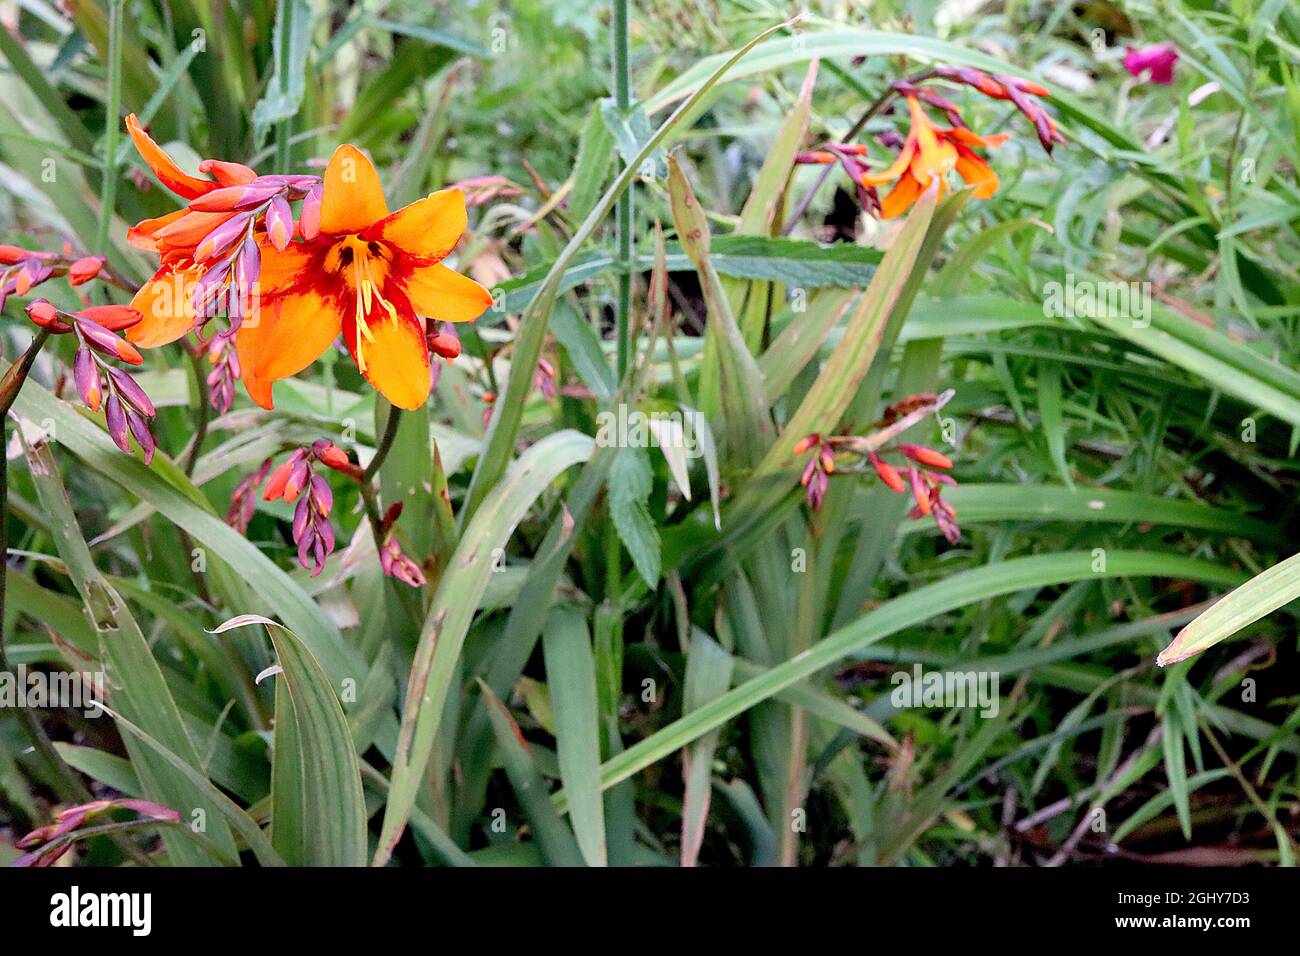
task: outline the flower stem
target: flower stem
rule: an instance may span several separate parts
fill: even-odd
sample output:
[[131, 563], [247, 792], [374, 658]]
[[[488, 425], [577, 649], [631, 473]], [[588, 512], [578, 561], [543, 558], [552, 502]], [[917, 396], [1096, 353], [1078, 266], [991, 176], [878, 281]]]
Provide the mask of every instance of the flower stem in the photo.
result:
[[[630, 360], [631, 271], [633, 259], [633, 186], [630, 182], [628, 187], [619, 197], [616, 208], [616, 241], [619, 263], [616, 323], [617, 347], [617, 373], [620, 378], [624, 375]], [[612, 34], [613, 50], [613, 79], [615, 102], [620, 115], [626, 116], [631, 106], [631, 92], [629, 58], [629, 21], [628, 0], [613, 0]]]
[[[280, 43], [278, 51], [279, 59], [276, 68], [282, 94], [288, 96], [292, 26], [293, 4], [288, 0], [277, 0], [276, 23], [279, 31]], [[291, 155], [292, 119], [285, 119], [276, 124], [276, 171], [281, 174], [286, 174], [290, 171]]]
[[202, 348], [190, 352], [198, 399], [198, 407], [196, 411], [195, 430], [192, 441], [187, 451], [183, 467], [186, 477], [192, 477], [202, 446], [207, 434], [210, 418], [209, 388], [202, 364]]
[[401, 410], [393, 405], [390, 410], [386, 423], [384, 432], [377, 447], [376, 452], [363, 473], [362, 484], [368, 486], [377, 473], [390, 452], [395, 440], [400, 423]]
[[[39, 352], [52, 333], [47, 329], [42, 329], [36, 336], [24, 355], [15, 363], [10, 368], [0, 380], [0, 418], [7, 415]], [[0, 446], [0, 457], [3, 457], [4, 446]], [[0, 500], [0, 507], [5, 503]]]
[[108, 68], [108, 95], [105, 114], [105, 138], [106, 158], [101, 193], [101, 208], [94, 249], [96, 253], [107, 255], [109, 247], [109, 231], [113, 213], [118, 174], [117, 163], [117, 150], [119, 134], [119, 116], [121, 95], [123, 11], [125, 0], [110, 0], [109, 7]]

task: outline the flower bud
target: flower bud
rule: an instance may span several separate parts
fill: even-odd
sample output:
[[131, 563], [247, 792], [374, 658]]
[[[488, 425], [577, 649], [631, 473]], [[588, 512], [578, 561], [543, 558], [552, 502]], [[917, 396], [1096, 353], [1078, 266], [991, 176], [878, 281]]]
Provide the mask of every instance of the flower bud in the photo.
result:
[[236, 186], [245, 185], [252, 182], [258, 178], [256, 172], [243, 164], [215, 159], [205, 159], [200, 162], [199, 167], [200, 172], [211, 175], [223, 186]]
[[458, 357], [462, 351], [462, 347], [459, 338], [453, 333], [444, 331], [428, 337], [428, 344], [431, 351], [445, 359], [452, 360]]
[[142, 415], [151, 418], [155, 417], [157, 413], [154, 405], [137, 381], [130, 375], [120, 369], [110, 368], [108, 374], [116, 391], [125, 403]]
[[878, 476], [885, 485], [896, 493], [903, 493], [906, 487], [902, 477], [896, 468], [883, 460], [873, 451], [869, 455], [869, 459]]
[[323, 439], [313, 443], [313, 452], [320, 461], [329, 467], [336, 469], [350, 469], [351, 463], [346, 452], [328, 440]]
[[275, 183], [255, 184], [227, 186], [213, 190], [189, 202], [189, 209], [202, 212], [222, 212], [246, 210], [263, 204], [281, 192], [282, 187]]
[[93, 412], [99, 412], [102, 395], [101, 381], [97, 364], [90, 349], [83, 346], [78, 348], [73, 362], [74, 381], [78, 392], [84, 404]]
[[129, 453], [128, 425], [123, 405], [116, 394], [111, 394], [105, 404], [106, 423], [109, 435], [117, 446], [124, 452]]
[[43, 328], [53, 328], [58, 321], [59, 310], [51, 303], [44, 299], [38, 299], [28, 304], [25, 309], [26, 313], [33, 322]]
[[78, 259], [69, 267], [68, 276], [70, 284], [76, 286], [86, 283], [94, 279], [100, 274], [105, 260], [100, 256], [89, 256]]
[[129, 306], [108, 305], [104, 306], [91, 306], [80, 310], [76, 314], [92, 321], [110, 331], [117, 332], [133, 326], [140, 322], [143, 317], [139, 310]]
[[935, 450], [913, 444], [899, 444], [899, 450], [906, 456], [919, 463], [930, 467], [950, 470], [953, 466], [952, 460]]
[[288, 203], [282, 195], [276, 195], [271, 201], [265, 216], [265, 222], [267, 234], [272, 244], [278, 251], [282, 251], [287, 247], [293, 236], [294, 228], [294, 223], [291, 210]]
[[144, 454], [145, 465], [150, 464], [155, 453], [156, 445], [153, 437], [144, 418], [136, 411], [128, 409], [125, 413], [130, 431], [135, 436], [136, 440]]
[[251, 218], [250, 213], [242, 213], [232, 217], [214, 228], [196, 245], [192, 258], [196, 262], [203, 262], [230, 249], [235, 243], [243, 239]]
[[299, 221], [299, 230], [302, 237], [307, 240], [315, 239], [319, 231], [323, 185], [313, 185], [304, 199], [300, 210]]
[[811, 448], [816, 445], [820, 444], [821, 438], [819, 434], [813, 433], [802, 438], [796, 443], [793, 449], [793, 455], [797, 457], [803, 455]]

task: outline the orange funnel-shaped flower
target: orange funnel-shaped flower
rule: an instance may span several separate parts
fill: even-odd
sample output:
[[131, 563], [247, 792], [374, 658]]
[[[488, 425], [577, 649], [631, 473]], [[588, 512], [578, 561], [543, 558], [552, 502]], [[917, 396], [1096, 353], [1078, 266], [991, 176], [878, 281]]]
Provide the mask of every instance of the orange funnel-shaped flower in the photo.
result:
[[303, 370], [327, 350], [341, 332], [363, 376], [394, 405], [408, 410], [421, 406], [430, 391], [430, 358], [425, 321], [464, 322], [478, 318], [492, 302], [489, 291], [440, 263], [456, 246], [467, 222], [463, 194], [457, 189], [441, 190], [390, 214], [375, 168], [357, 148], [345, 144], [336, 150], [325, 171], [318, 235], [309, 242], [291, 242], [281, 251], [262, 235], [259, 241], [262, 256], [258, 307], [242, 321], [236, 340], [240, 365], [250, 397], [265, 407], [271, 407], [271, 383]]
[[965, 127], [941, 128], [929, 118], [916, 97], [907, 96], [911, 119], [911, 128], [898, 157], [887, 169], [862, 175], [862, 185], [870, 187], [896, 180], [893, 190], [881, 202], [881, 216], [888, 219], [905, 212], [937, 177], [940, 182], [940, 196], [947, 190], [946, 175], [953, 170], [971, 187], [976, 198], [989, 198], [999, 188], [997, 175], [974, 149], [997, 146], [1006, 140], [1006, 133], [982, 138]]

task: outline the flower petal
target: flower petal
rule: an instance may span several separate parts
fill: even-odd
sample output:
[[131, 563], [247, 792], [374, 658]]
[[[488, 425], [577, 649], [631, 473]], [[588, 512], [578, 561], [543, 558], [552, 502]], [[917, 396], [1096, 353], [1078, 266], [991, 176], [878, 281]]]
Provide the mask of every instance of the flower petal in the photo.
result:
[[355, 147], [345, 143], [336, 149], [326, 169], [320, 216], [320, 232], [333, 234], [358, 233], [389, 214], [377, 172], [368, 158]]
[[362, 238], [380, 240], [419, 260], [424, 264], [441, 261], [454, 249], [467, 225], [464, 195], [459, 189], [449, 188], [432, 193], [425, 198], [412, 203], [376, 222], [364, 231]]
[[309, 274], [313, 261], [313, 256], [304, 243], [291, 243], [282, 250], [277, 249], [264, 234], [258, 241], [261, 261], [258, 283], [260, 294], [269, 295], [285, 294], [294, 291], [300, 291]]
[[969, 186], [973, 187], [973, 197], [983, 199], [990, 198], [997, 191], [999, 183], [998, 177], [985, 160], [973, 152], [962, 147], [958, 147], [958, 158], [955, 170]]
[[[244, 378], [267, 382], [266, 397], [269, 402], [269, 383], [296, 374], [309, 366], [325, 352], [339, 335], [342, 319], [337, 298], [314, 287], [283, 295], [263, 296], [250, 315], [243, 320], [236, 338], [239, 362]], [[252, 385], [248, 385], [250, 395], [256, 396]]]
[[1006, 142], [1009, 137], [1007, 133], [993, 134], [981, 137], [967, 128], [957, 127], [943, 132], [945, 136], [961, 145], [969, 147], [987, 148], [999, 146]]
[[141, 320], [126, 330], [126, 338], [139, 347], [152, 348], [168, 344], [186, 335], [194, 327], [195, 315], [192, 299], [197, 273], [190, 270], [176, 271], [174, 264], [165, 264], [140, 288], [132, 299], [131, 306], [142, 314]]
[[128, 228], [127, 237], [128, 243], [135, 247], [156, 252], [160, 251], [156, 237], [158, 232], [176, 222], [188, 213], [188, 209], [180, 209], [160, 217], [144, 220]]
[[405, 289], [415, 312], [432, 320], [450, 322], [474, 321], [493, 303], [492, 294], [479, 283], [440, 264], [416, 268], [408, 274]]
[[245, 373], [243, 380], [247, 391], [251, 399], [261, 407], [269, 409], [273, 408], [272, 391], [272, 382], [253, 378]]
[[206, 212], [186, 210], [184, 215], [158, 229], [153, 235], [158, 251], [163, 252], [182, 249], [188, 251], [192, 250], [216, 228], [235, 217], [236, 213], [226, 212]]
[[372, 312], [367, 327], [369, 334], [362, 334], [359, 355], [357, 323], [351, 316], [344, 324], [345, 340], [365, 378], [395, 406], [408, 410], [418, 408], [426, 402], [430, 389], [430, 361], [424, 334], [424, 323], [411, 312], [409, 305], [398, 298], [393, 304], [397, 311], [395, 320], [382, 311]]
[[936, 175], [943, 175], [954, 168], [957, 157], [955, 147], [945, 139], [939, 137], [934, 126], [926, 115], [920, 103], [914, 98], [909, 97], [908, 101], [911, 114], [911, 136], [916, 137], [916, 154], [910, 166], [913, 175], [920, 183], [927, 183]]
[[881, 218], [886, 219], [893, 218], [908, 209], [922, 193], [922, 186], [909, 170], [899, 180], [891, 192], [882, 200], [881, 209]]
[[861, 178], [862, 184], [866, 186], [880, 185], [898, 178], [910, 165], [916, 149], [916, 140], [909, 136], [905, 141], [900, 153], [889, 167], [874, 173], [870, 172], [864, 174]]
[[133, 112], [126, 117], [127, 129], [138, 151], [162, 184], [172, 192], [186, 199], [192, 199], [205, 194], [219, 185], [216, 181], [200, 179], [185, 172], [171, 158], [141, 127], [136, 116]]

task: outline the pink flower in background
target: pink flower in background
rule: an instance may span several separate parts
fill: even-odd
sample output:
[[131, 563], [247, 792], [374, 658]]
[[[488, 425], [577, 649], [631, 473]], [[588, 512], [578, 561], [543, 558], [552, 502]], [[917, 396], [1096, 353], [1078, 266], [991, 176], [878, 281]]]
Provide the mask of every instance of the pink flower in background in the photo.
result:
[[1168, 85], [1173, 82], [1173, 68], [1179, 56], [1175, 47], [1168, 43], [1149, 46], [1140, 50], [1129, 46], [1123, 61], [1124, 68], [1135, 77], [1141, 79], [1143, 73], [1149, 71], [1149, 80], [1155, 84]]

